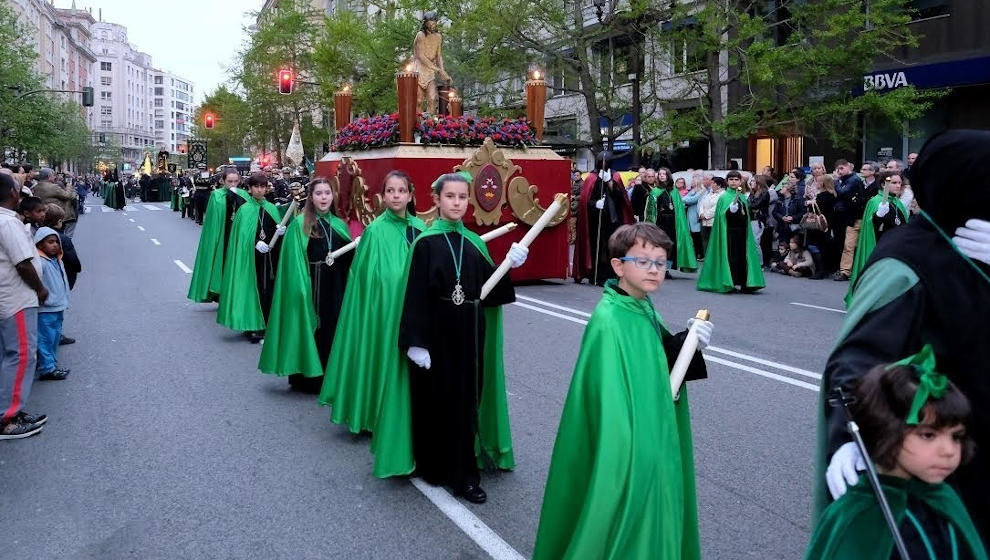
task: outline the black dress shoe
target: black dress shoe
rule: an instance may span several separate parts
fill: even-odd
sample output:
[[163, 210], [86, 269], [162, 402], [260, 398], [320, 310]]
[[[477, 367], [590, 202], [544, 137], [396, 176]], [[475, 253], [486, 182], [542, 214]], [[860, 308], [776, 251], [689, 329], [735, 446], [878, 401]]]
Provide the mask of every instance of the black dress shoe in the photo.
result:
[[487, 495], [483, 489], [479, 486], [473, 485], [467, 485], [460, 491], [457, 494], [463, 497], [468, 501], [472, 503], [479, 504], [485, 503], [487, 499]]
[[68, 345], [73, 344], [77, 341], [74, 339], [69, 337], [63, 336], [60, 337], [59, 345]]

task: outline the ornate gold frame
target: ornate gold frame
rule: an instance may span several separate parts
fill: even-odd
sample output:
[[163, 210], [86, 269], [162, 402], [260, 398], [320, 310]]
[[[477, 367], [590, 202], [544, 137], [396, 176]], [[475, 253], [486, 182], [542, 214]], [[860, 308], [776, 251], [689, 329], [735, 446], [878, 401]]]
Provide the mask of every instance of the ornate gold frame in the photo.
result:
[[485, 211], [480, 205], [477, 199], [476, 188], [473, 179], [470, 185], [470, 201], [474, 209], [474, 215], [478, 225], [498, 225], [501, 219], [502, 209], [506, 201], [506, 193], [508, 189], [509, 178], [516, 173], [521, 172], [521, 167], [513, 163], [501, 150], [496, 148], [491, 138], [486, 138], [482, 146], [461, 164], [454, 167], [454, 171], [467, 171], [474, 178], [485, 165], [492, 164], [497, 170], [502, 180], [503, 187], [500, 194], [500, 198], [492, 211]]

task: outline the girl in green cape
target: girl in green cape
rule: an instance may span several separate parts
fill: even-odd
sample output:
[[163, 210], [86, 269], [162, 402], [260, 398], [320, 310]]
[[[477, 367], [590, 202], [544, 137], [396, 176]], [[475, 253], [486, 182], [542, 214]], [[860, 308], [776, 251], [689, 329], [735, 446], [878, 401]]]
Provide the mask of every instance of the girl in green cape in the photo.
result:
[[[860, 379], [854, 390], [855, 400], [851, 407], [865, 444], [878, 468], [881, 483], [910, 558], [914, 560], [960, 559], [987, 560], [987, 554], [968, 512], [953, 488], [944, 481], [973, 455], [974, 446], [965, 429], [972, 411], [969, 402], [956, 386], [935, 369], [935, 357], [931, 345], [925, 345], [919, 353], [889, 366], [878, 365]], [[807, 560], [855, 559], [860, 560], [887, 560], [893, 557], [893, 539], [869, 482], [862, 478], [826, 508], [819, 521], [805, 556]]]
[[350, 242], [351, 238], [346, 224], [333, 214], [333, 190], [325, 178], [314, 178], [307, 187], [307, 196], [303, 212], [292, 221], [287, 229], [281, 251], [270, 318], [258, 368], [265, 373], [288, 377], [291, 388], [319, 394], [338, 319], [353, 253], [349, 252], [336, 259], [331, 256], [332, 251]]
[[670, 171], [666, 168], [661, 168], [658, 172], [659, 186], [653, 187], [648, 195], [646, 208], [644, 214], [644, 221], [658, 225], [665, 232], [672, 241], [672, 247], [668, 254], [668, 267], [677, 269], [683, 272], [695, 272], [697, 268], [694, 245], [688, 223], [686, 208], [679, 192], [675, 187]]
[[741, 191], [741, 174], [737, 171], [728, 171], [726, 180], [730, 186], [719, 198], [715, 209], [713, 225], [704, 263], [697, 285], [698, 290], [727, 293], [733, 292], [738, 285], [743, 292], [753, 292], [765, 286], [760, 257], [750, 222], [749, 206], [746, 198]]
[[909, 215], [899, 198], [903, 189], [903, 175], [898, 171], [883, 172], [878, 176], [877, 181], [884, 185], [888, 192], [881, 192], [874, 196], [867, 202], [862, 219], [862, 224], [855, 252], [855, 256], [850, 276], [849, 288], [845, 298], [847, 308], [851, 303], [857, 278], [867, 263], [881, 237], [887, 232], [898, 226], [907, 223]]
[[210, 196], [205, 215], [190, 285], [187, 297], [196, 302], [218, 301], [221, 291], [225, 252], [229, 235], [229, 226], [239, 205], [237, 201], [246, 202], [248, 195], [238, 187], [241, 178], [236, 171], [231, 170], [224, 173], [224, 188], [215, 189]]
[[[336, 336], [331, 351], [319, 400], [322, 405], [332, 405], [331, 422], [348, 426], [351, 433], [374, 432], [380, 416], [387, 418], [393, 414], [406, 416], [403, 420], [389, 422], [391, 428], [396, 424], [408, 427], [409, 402], [384, 402], [385, 386], [405, 381], [404, 357], [397, 346], [398, 318], [405, 289], [405, 267], [412, 241], [426, 228], [425, 223], [415, 216], [411, 180], [403, 171], [392, 171], [385, 178], [383, 193], [386, 209], [363, 232], [351, 266]], [[397, 451], [396, 446], [408, 446], [409, 433], [393, 438], [389, 429], [384, 440], [376, 437], [375, 444], [380, 444], [385, 454]], [[408, 474], [412, 469], [411, 461], [407, 466], [389, 474]]]
[[[502, 278], [485, 300], [479, 300], [481, 289], [496, 268], [483, 241], [461, 221], [468, 207], [469, 187], [465, 177], [447, 173], [434, 182], [434, 201], [439, 211], [439, 219], [413, 243], [407, 267], [407, 279], [399, 329], [398, 344], [410, 359], [409, 389], [411, 397], [412, 447], [417, 474], [429, 484], [450, 486], [455, 493], [474, 503], [483, 503], [487, 496], [480, 486], [479, 463], [491, 468], [512, 469], [514, 465], [502, 364], [502, 326], [499, 306], [514, 301], [514, 291], [508, 276]], [[521, 266], [529, 251], [514, 243], [506, 256], [514, 266]]]
[[[675, 362], [688, 332], [670, 335], [648, 296], [661, 286], [672, 241], [656, 225], [644, 222], [620, 227], [609, 240], [610, 263], [619, 279], [607, 281], [602, 299], [587, 323], [553, 451], [534, 552], [534, 560], [589, 559], [614, 560], [639, 559], [664, 560], [699, 559], [700, 553], [689, 407], [686, 387], [682, 386], [677, 402], [673, 399], [668, 367]], [[699, 345], [687, 372], [686, 380], [708, 377], [701, 351], [709, 341], [713, 326], [706, 321], [698, 325]]]
[[224, 295], [218, 307], [217, 322], [233, 330], [244, 331], [253, 344], [262, 340], [271, 307], [279, 252], [279, 245], [273, 251], [266, 242], [271, 240], [281, 230], [284, 234], [285, 228], [278, 223], [279, 215], [274, 205], [265, 199], [268, 188], [267, 176], [259, 172], [251, 175], [247, 181], [247, 190], [251, 198], [236, 211], [232, 225], [230, 239], [225, 258], [225, 272], [223, 276], [221, 291]]

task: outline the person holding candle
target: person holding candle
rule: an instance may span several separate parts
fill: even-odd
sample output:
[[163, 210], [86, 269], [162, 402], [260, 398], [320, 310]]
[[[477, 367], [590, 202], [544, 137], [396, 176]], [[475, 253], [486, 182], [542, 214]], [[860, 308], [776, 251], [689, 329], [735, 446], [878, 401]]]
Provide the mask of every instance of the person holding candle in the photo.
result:
[[676, 268], [683, 272], [693, 272], [697, 270], [697, 262], [694, 254], [695, 250], [688, 223], [687, 212], [682, 197], [674, 185], [669, 168], [660, 168], [658, 175], [658, 181], [650, 190], [644, 212], [644, 221], [657, 224], [667, 235], [671, 239], [672, 245], [668, 252], [668, 269], [665, 273], [665, 278], [671, 278], [669, 268]]
[[252, 343], [256, 344], [262, 340], [271, 309], [280, 244], [273, 248], [267, 244], [277, 235], [283, 234], [286, 228], [278, 223], [279, 215], [274, 205], [265, 198], [268, 188], [268, 179], [264, 173], [256, 172], [247, 179], [247, 190], [251, 198], [237, 210], [232, 224], [230, 240], [225, 256], [225, 273], [223, 277], [221, 291], [224, 295], [218, 307], [217, 322], [234, 330], [243, 331]]
[[608, 165], [611, 154], [604, 151], [596, 162], [596, 169], [586, 177], [581, 189], [572, 277], [578, 283], [588, 280], [602, 286], [606, 280], [612, 277], [613, 272], [608, 262], [607, 240], [621, 225], [634, 223], [633, 208], [618, 172], [612, 172]]
[[196, 256], [194, 268], [187, 297], [196, 302], [218, 301], [221, 292], [225, 254], [229, 238], [230, 228], [236, 211], [250, 196], [239, 188], [240, 176], [234, 169], [229, 169], [223, 173], [224, 187], [216, 190], [210, 195]]
[[743, 292], [751, 293], [766, 286], [760, 256], [750, 223], [750, 212], [747, 199], [741, 191], [742, 179], [739, 171], [730, 171], [725, 175], [729, 188], [719, 196], [713, 216], [713, 225], [704, 263], [697, 285], [698, 290], [727, 293], [735, 292], [737, 285]]
[[[413, 243], [407, 267], [407, 281], [399, 328], [398, 344], [409, 357], [412, 428], [412, 445], [417, 475], [430, 484], [450, 486], [455, 493], [474, 503], [486, 502], [486, 494], [480, 486], [479, 464], [488, 468], [512, 469], [514, 465], [502, 360], [502, 338], [501, 305], [514, 301], [514, 291], [508, 276], [503, 276], [485, 300], [480, 300], [482, 286], [496, 268], [483, 241], [463, 225], [462, 219], [468, 207], [469, 186], [465, 178], [457, 174], [445, 174], [433, 184], [433, 199], [439, 210], [439, 219]], [[529, 250], [513, 243], [506, 257], [516, 268], [525, 262]]]
[[427, 227], [414, 213], [413, 188], [409, 175], [401, 171], [391, 171], [385, 178], [383, 193], [386, 209], [363, 232], [351, 266], [336, 336], [331, 350], [319, 402], [332, 407], [331, 422], [346, 425], [353, 434], [365, 431], [374, 433], [372, 445], [375, 450], [375, 474], [382, 477], [409, 474], [412, 468], [408, 374], [405, 359], [397, 345], [399, 315], [405, 290], [405, 267], [413, 240]]
[[[656, 224], [641, 222], [619, 228], [609, 239], [610, 264], [619, 280], [609, 280], [586, 328], [563, 411], [550, 466], [534, 552], [534, 560], [600, 558], [698, 559], [700, 552], [689, 407], [687, 390], [683, 385], [675, 402], [669, 381], [670, 365], [675, 363], [689, 331], [671, 336], [648, 296], [661, 287], [672, 241]], [[698, 346], [690, 362], [685, 379], [696, 380], [708, 377], [701, 351], [709, 342], [713, 325], [704, 320], [697, 326]]]
[[901, 171], [885, 171], [877, 175], [876, 183], [883, 186], [881, 191], [871, 198], [866, 204], [850, 277], [850, 285], [844, 300], [847, 308], [851, 302], [856, 280], [882, 236], [894, 228], [907, 223], [910, 214], [899, 198], [903, 190], [903, 176]]
[[259, 363], [259, 369], [265, 373], [288, 377], [291, 388], [316, 394], [320, 391], [340, 312], [353, 253], [347, 253], [335, 259], [330, 253], [351, 241], [347, 225], [333, 214], [333, 192], [327, 179], [317, 177], [307, 185], [305, 205], [301, 214], [292, 219], [283, 240], [268, 328]]

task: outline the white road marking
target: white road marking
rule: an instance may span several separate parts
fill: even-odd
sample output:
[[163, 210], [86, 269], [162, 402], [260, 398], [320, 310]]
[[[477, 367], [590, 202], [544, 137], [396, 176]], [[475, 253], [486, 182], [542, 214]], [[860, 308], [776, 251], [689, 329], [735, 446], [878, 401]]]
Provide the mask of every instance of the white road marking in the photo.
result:
[[148, 204], [143, 204], [142, 206], [146, 209], [153, 211], [157, 211], [162, 210], [162, 208]]
[[462, 504], [442, 488], [432, 486], [418, 478], [412, 478], [411, 483], [466, 534], [470, 538], [492, 558], [496, 560], [525, 560], [524, 556], [517, 551]]
[[155, 238], [151, 238], [151, 242], [156, 245], [161, 245], [161, 243], [156, 239]]
[[101, 207], [101, 212], [105, 212], [103, 213], [110, 212], [114, 212], [114, 209], [106, 206], [102, 206], [104, 207]]
[[133, 206], [127, 205], [125, 205], [124, 208], [125, 211], [134, 211], [138, 209]]
[[136, 221], [132, 218], [129, 218], [130, 223], [131, 222], [135, 222]]
[[584, 317], [590, 317], [592, 314], [575, 309], [555, 304], [534, 298], [520, 295], [517, 294], [515, 298], [541, 304], [543, 306], [570, 312], [576, 315]]
[[141, 226], [137, 226], [137, 228], [141, 231], [145, 231], [145, 228]]
[[180, 260], [174, 260], [173, 262], [184, 272], [187, 274], [191, 274], [193, 271]]
[[[817, 380], [821, 379], [821, 375], [817, 373], [772, 361], [714, 346], [708, 346], [705, 352], [706, 360], [796, 386], [816, 391], [820, 390], [817, 385], [794, 379], [714, 356], [710, 356], [711, 352], [719, 353], [811, 378]], [[514, 302], [514, 305], [579, 324], [587, 325], [587, 321], [524, 303]], [[590, 314], [529, 297], [516, 295], [517, 299], [523, 299], [560, 309], [575, 311], [581, 315], [590, 316]]]
[[801, 303], [797, 302], [790, 302], [791, 305], [793, 305], [810, 308], [817, 309], [839, 313], [845, 314], [848, 313], [844, 310], [833, 308], [814, 305]]

